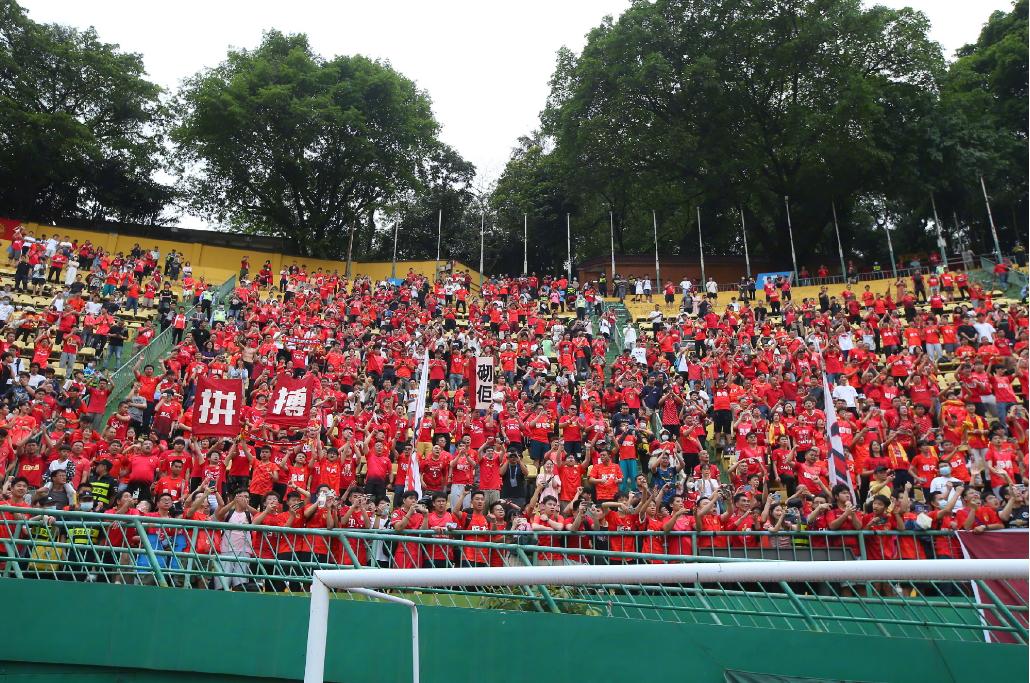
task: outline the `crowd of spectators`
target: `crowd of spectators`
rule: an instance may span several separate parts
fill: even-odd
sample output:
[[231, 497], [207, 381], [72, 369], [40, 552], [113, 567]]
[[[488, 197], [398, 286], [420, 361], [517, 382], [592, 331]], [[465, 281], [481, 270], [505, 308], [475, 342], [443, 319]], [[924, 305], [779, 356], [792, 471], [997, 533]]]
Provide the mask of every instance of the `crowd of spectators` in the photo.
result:
[[[284, 527], [293, 534], [224, 533], [205, 550], [349, 564], [354, 556], [325, 536], [302, 530], [366, 530], [497, 541], [519, 531], [548, 546], [607, 549], [615, 553], [644, 552], [651, 561], [708, 547], [790, 546], [806, 531], [989, 530], [1027, 526], [1027, 307], [1019, 302], [998, 302], [959, 273], [931, 274], [798, 297], [774, 283], [756, 298], [683, 297], [673, 311], [619, 329], [626, 348], [614, 354], [615, 311], [603, 304], [607, 286], [551, 276], [494, 277], [475, 288], [468, 273], [445, 273], [434, 281], [411, 271], [398, 284], [291, 266], [274, 276], [268, 263], [256, 274], [244, 259], [237, 286], [220, 310], [166, 321], [177, 330], [175, 350], [159, 364], [137, 366], [133, 391], [105, 421], [109, 384], [101, 374], [102, 356], [117, 364], [111, 345], [129, 343], [119, 313], [155, 303], [159, 322], [208, 290], [183, 261], [161, 264], [156, 252], [109, 255], [87, 244], [26, 237], [11, 244], [11, 264], [30, 266], [28, 280], [15, 274], [15, 292], [50, 281], [55, 302], [44, 312], [25, 308], [5, 318], [0, 464], [7, 472], [2, 501], [26, 511], [1, 513], [0, 537], [19, 519], [42, 517], [55, 508]], [[233, 440], [192, 437], [196, 383], [202, 375], [241, 379], [246, 389], [242, 434]], [[406, 542], [355, 545], [360, 562], [399, 566], [502, 563], [503, 556], [481, 549], [425, 548]], [[307, 427], [275, 428], [264, 420], [275, 376], [316, 377], [319, 389]], [[866, 558], [957, 557], [954, 540], [944, 535], [926, 544], [885, 534], [863, 547]], [[832, 396], [848, 466], [838, 482], [830, 481], [823, 377]], [[475, 356], [493, 356], [497, 373], [490, 409], [475, 411], [468, 373]], [[427, 353], [429, 390], [424, 418], [415, 424], [410, 407]], [[859, 553], [855, 534], [820, 541]], [[417, 460], [422, 495], [414, 491], [407, 473]], [[91, 360], [77, 368], [85, 347], [96, 349]], [[693, 531], [769, 533], [683, 535]], [[90, 319], [87, 300], [101, 309]]]

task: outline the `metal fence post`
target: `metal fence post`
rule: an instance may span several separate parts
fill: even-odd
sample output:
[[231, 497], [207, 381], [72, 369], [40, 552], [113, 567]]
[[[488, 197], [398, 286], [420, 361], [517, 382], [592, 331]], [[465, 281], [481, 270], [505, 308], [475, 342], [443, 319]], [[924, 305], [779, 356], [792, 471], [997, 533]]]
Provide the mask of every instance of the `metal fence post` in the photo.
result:
[[[158, 563], [158, 559], [150, 542], [148, 535], [140, 521], [134, 520], [132, 523], [139, 535], [141, 543], [143, 547], [158, 585], [162, 587], [167, 587], [167, 582], [162, 569]], [[136, 570], [138, 573], [138, 566]]]
[[[560, 609], [549, 592], [546, 586], [538, 584], [537, 589], [550, 610], [555, 613], [561, 613]], [[526, 566], [534, 566], [521, 546], [514, 546], [516, 553]]]
[[807, 607], [787, 582], [779, 582], [780, 587], [784, 591], [788, 598], [812, 630], [818, 632], [824, 632], [825, 630], [814, 618]]

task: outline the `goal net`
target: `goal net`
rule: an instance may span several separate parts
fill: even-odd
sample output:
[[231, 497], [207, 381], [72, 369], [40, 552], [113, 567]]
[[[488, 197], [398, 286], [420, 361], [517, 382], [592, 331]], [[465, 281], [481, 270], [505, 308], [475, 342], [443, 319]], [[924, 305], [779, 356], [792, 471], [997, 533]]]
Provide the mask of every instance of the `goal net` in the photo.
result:
[[[617, 566], [579, 565], [470, 568], [378, 569], [320, 570], [313, 574], [305, 667], [305, 683], [323, 683], [326, 642], [331, 591], [335, 590], [406, 605], [410, 609], [412, 624], [412, 679], [417, 683], [419, 675], [418, 606], [413, 598], [421, 590], [444, 589], [493, 595], [496, 590], [525, 588], [530, 586], [560, 588], [575, 587], [600, 593], [616, 587], [630, 586], [639, 594], [666, 594], [670, 591], [692, 591], [721, 590], [727, 584], [764, 586], [781, 584], [788, 592], [790, 584], [812, 586], [819, 582], [856, 587], [859, 593], [866, 590], [863, 586], [916, 586], [926, 582], [976, 582], [1025, 579], [1030, 571], [1030, 560], [985, 559], [960, 561], [942, 560], [872, 560], [857, 562], [762, 561], [721, 563], [645, 564]], [[798, 618], [806, 619], [805, 605], [792, 594]], [[981, 607], [981, 598], [977, 597], [971, 605]], [[1005, 629], [1019, 631], [1017, 623]]]

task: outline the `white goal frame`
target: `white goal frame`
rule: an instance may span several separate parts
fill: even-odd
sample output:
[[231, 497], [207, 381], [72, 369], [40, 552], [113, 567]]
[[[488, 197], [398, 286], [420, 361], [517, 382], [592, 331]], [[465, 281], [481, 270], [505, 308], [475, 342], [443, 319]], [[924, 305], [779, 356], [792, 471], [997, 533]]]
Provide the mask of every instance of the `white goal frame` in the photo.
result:
[[413, 601], [373, 590], [398, 587], [493, 586], [667, 583], [735, 583], [789, 581], [901, 581], [1026, 579], [1030, 571], [1030, 559], [970, 559], [964, 560], [871, 560], [849, 562], [783, 561], [622, 565], [586, 565], [465, 568], [315, 570], [313, 574], [305, 666], [304, 683], [323, 683], [330, 589], [344, 590], [408, 606], [411, 612], [413, 682], [419, 682], [418, 612]]

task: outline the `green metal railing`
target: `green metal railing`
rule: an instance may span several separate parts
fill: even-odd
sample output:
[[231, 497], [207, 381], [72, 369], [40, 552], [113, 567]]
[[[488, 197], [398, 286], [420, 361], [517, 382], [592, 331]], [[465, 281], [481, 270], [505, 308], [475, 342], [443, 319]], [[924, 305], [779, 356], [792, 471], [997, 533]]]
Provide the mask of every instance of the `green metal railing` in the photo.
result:
[[[314, 569], [368, 566], [455, 566], [475, 563], [499, 566], [525, 566], [535, 564], [613, 564], [671, 562], [746, 562], [758, 560], [860, 561], [879, 543], [906, 540], [931, 548], [948, 533], [876, 532], [719, 533], [565, 532], [542, 535], [523, 532], [452, 531], [443, 537], [430, 531], [366, 531], [287, 528], [150, 517], [0, 506], [0, 576], [114, 583], [146, 583], [190, 589], [243, 589], [270, 592], [305, 592]], [[602, 584], [579, 586], [462, 587], [399, 589], [418, 603], [456, 607], [530, 610], [692, 623], [705, 623], [912, 638], [982, 641], [986, 630], [1023, 644], [1027, 642], [1027, 604], [1005, 605], [984, 581], [901, 583], [778, 582], [766, 584], [724, 584], [704, 586], [683, 584]]]
[[[133, 355], [111, 375], [112, 390], [104, 417], [105, 421], [116, 411], [119, 403], [127, 397], [135, 380], [135, 369], [138, 362], [142, 367], [152, 363], [157, 369], [173, 349], [174, 329], [170, 326], [154, 337], [149, 344]], [[212, 310], [235, 288], [236, 275], [229, 278], [213, 291]], [[185, 311], [187, 319], [194, 315], [201, 304], [198, 302]]]
[[[1007, 273], [1006, 286], [1004, 291], [1005, 295], [1015, 298], [1019, 297], [1021, 292], [1028, 286], [1028, 277], [1027, 273], [1014, 267], [1010, 267]], [[992, 287], [1000, 286], [993, 271], [997, 263], [995, 259], [985, 256], [981, 256], [980, 259], [982, 272], [978, 278], [982, 284]]]

